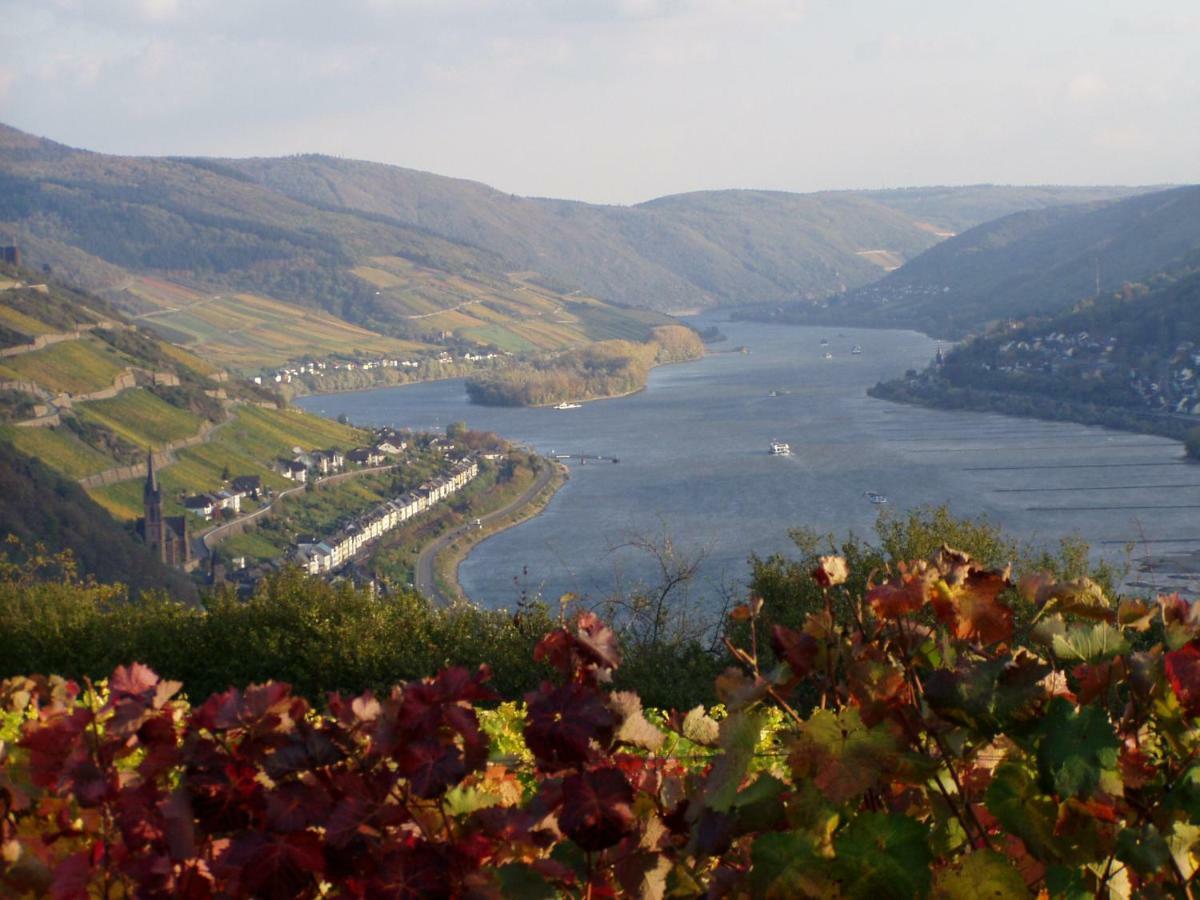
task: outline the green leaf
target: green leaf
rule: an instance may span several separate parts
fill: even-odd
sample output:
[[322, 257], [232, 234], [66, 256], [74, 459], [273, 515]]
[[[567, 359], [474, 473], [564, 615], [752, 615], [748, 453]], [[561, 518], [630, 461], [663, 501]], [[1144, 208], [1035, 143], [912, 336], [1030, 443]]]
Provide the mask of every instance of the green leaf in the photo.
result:
[[796, 781], [811, 779], [834, 804], [841, 804], [860, 796], [877, 782], [884, 773], [893, 771], [902, 764], [900, 745], [884, 723], [867, 730], [856, 708], [848, 708], [836, 713], [829, 710], [818, 710], [799, 728], [792, 744], [789, 758]]
[[737, 795], [732, 808], [735, 819], [735, 827], [739, 833], [752, 833], [773, 830], [784, 820], [785, 808], [780, 799], [788, 787], [785, 783], [769, 774], [764, 773]]
[[1059, 859], [1055, 829], [1058, 813], [1058, 805], [1053, 798], [1046, 796], [1039, 791], [1032, 775], [1026, 768], [1017, 762], [1005, 761], [996, 770], [992, 781], [987, 790], [985, 800], [986, 808], [1009, 831], [1022, 839], [1033, 856], [1044, 861]]
[[1076, 626], [1071, 628], [1064, 634], [1055, 634], [1052, 639], [1053, 652], [1058, 659], [1064, 662], [1079, 662], [1096, 663], [1126, 653], [1130, 649], [1123, 633], [1119, 629], [1106, 622], [1090, 626]]
[[1044, 791], [1054, 790], [1062, 797], [1088, 795], [1099, 786], [1102, 775], [1115, 772], [1120, 744], [1104, 709], [1088, 706], [1077, 712], [1066, 698], [1056, 697], [1051, 702], [1039, 728], [1041, 737], [1037, 754], [1040, 784]]
[[787, 898], [821, 896], [833, 893], [833, 886], [821, 871], [828, 864], [817, 855], [812, 837], [798, 832], [772, 832], [757, 836], [751, 848], [750, 886], [754, 897], [785, 900]]
[[1092, 900], [1094, 892], [1089, 886], [1082, 871], [1078, 867], [1055, 866], [1047, 869], [1045, 880], [1050, 896], [1058, 900]]
[[495, 878], [501, 890], [501, 895], [506, 898], [518, 898], [518, 900], [554, 900], [558, 895], [554, 887], [527, 865], [513, 863], [502, 866], [494, 870]]
[[922, 823], [902, 815], [867, 812], [859, 815], [834, 840], [836, 858], [834, 866], [844, 897], [869, 899], [886, 897], [907, 898], [926, 896], [930, 891], [933, 856], [928, 843], [928, 830]]
[[754, 754], [763, 726], [762, 717], [740, 709], [721, 722], [719, 741], [722, 752], [712, 765], [704, 791], [704, 801], [707, 806], [720, 812], [728, 812], [733, 805]]
[[1117, 836], [1116, 857], [1140, 874], [1149, 875], [1163, 870], [1170, 863], [1170, 849], [1162, 836], [1152, 823], [1147, 823], [1140, 829], [1124, 828]]
[[988, 850], [977, 850], [960, 859], [953, 865], [940, 870], [935, 879], [932, 896], [936, 900], [982, 900], [987, 897], [993, 900], [1018, 900], [1029, 897], [1030, 893], [1018, 871], [1002, 854]]

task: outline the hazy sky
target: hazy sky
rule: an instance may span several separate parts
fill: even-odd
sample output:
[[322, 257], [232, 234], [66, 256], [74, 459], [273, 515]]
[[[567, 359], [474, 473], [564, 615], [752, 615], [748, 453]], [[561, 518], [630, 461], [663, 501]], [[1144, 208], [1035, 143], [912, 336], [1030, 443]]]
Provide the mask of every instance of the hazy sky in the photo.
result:
[[124, 154], [273, 155], [312, 151], [369, 159], [484, 181], [509, 192], [624, 203], [703, 187], [754, 187], [790, 190], [972, 183], [1175, 183], [1200, 181], [1200, 0], [420, 0], [0, 0], [0, 121], [76, 146]]

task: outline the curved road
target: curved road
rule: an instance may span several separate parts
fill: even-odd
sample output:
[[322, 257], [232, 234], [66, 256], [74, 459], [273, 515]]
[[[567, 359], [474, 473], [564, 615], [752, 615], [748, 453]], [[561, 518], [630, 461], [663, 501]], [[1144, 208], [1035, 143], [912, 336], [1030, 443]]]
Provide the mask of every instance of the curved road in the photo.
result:
[[[471, 521], [454, 528], [429, 543], [420, 551], [414, 569], [414, 586], [417, 591], [440, 605], [449, 606], [453, 599], [437, 588], [434, 577], [434, 561], [437, 555], [461, 536], [477, 527]], [[479, 517], [482, 526], [506, 516], [534, 499], [549, 484], [555, 473], [556, 463], [546, 463], [538, 474], [533, 483], [519, 496], [505, 506]]]

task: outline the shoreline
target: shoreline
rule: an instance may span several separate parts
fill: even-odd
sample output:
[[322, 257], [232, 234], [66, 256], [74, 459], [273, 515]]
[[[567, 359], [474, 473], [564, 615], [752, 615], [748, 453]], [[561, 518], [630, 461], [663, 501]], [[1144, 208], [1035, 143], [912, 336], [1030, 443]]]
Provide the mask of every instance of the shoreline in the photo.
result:
[[[524, 494], [508, 504], [479, 517], [485, 526], [478, 528], [468, 521], [438, 536], [421, 548], [414, 566], [414, 588], [434, 602], [447, 606], [457, 603], [475, 603], [463, 590], [458, 577], [459, 568], [474, 548], [486, 540], [539, 515], [570, 478], [569, 468], [555, 460], [541, 456], [547, 466], [545, 477], [540, 475]], [[422, 570], [429, 567], [428, 584], [423, 584]]]

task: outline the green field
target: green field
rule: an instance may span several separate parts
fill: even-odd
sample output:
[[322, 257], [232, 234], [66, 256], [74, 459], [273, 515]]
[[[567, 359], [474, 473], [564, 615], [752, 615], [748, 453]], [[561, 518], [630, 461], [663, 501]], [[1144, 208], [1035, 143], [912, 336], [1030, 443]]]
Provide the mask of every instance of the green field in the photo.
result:
[[7, 358], [0, 365], [0, 378], [32, 380], [52, 392], [87, 393], [110, 387], [113, 381], [132, 361], [99, 339], [90, 337], [74, 341], [65, 341], [40, 350]]
[[204, 420], [198, 416], [167, 403], [148, 390], [137, 388], [124, 391], [114, 398], [77, 404], [76, 411], [81, 417], [105, 427], [131, 443], [146, 448], [158, 446], [196, 434]]
[[26, 314], [5, 305], [0, 305], [0, 324], [26, 335], [33, 336], [53, 332], [54, 328]]
[[34, 428], [0, 427], [0, 438], [10, 440], [18, 450], [37, 459], [68, 477], [78, 479], [104, 470], [117, 465], [116, 461], [102, 452], [84, 443], [66, 428]]

